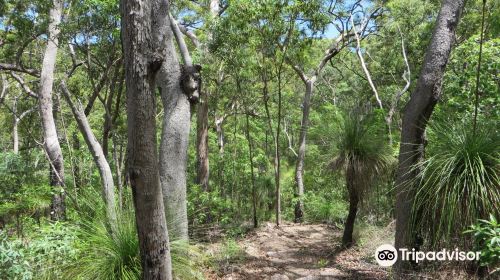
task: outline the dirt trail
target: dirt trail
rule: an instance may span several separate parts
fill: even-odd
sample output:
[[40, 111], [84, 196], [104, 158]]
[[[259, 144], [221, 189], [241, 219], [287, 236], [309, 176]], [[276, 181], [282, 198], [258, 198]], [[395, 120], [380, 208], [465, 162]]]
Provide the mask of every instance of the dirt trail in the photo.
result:
[[387, 271], [378, 266], [366, 251], [355, 248], [342, 250], [340, 244], [341, 231], [322, 224], [309, 225], [287, 224], [277, 227], [269, 223], [238, 242], [245, 253], [243, 261], [227, 268], [220, 279], [229, 280], [243, 279], [248, 280], [258, 279], [285, 280], [299, 279], [303, 280], [330, 279], [387, 279]]

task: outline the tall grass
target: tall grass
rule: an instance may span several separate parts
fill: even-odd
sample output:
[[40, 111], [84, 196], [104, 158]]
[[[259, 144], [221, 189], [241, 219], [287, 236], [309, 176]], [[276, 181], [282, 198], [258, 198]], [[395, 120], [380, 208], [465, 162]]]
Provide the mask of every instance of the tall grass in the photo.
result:
[[475, 133], [465, 124], [448, 125], [435, 123], [430, 128], [427, 158], [413, 168], [419, 174], [415, 179], [418, 186], [413, 207], [413, 226], [417, 229], [434, 245], [441, 242], [452, 242], [461, 237], [461, 233], [470, 225], [475, 223], [477, 219], [487, 218], [490, 213], [500, 215], [500, 137], [499, 132], [495, 125], [479, 127]]
[[[141, 278], [141, 262], [134, 213], [132, 207], [118, 212], [118, 227], [111, 233], [102, 208], [97, 205], [84, 218], [78, 231], [79, 241], [74, 245], [81, 254], [75, 261], [65, 267], [65, 279], [90, 280], [98, 279], [107, 280], [135, 280]], [[189, 245], [186, 241], [170, 241], [170, 246], [174, 278], [185, 280], [203, 279], [203, 272], [204, 256], [196, 246]], [[90, 209], [94, 207], [87, 205]]]

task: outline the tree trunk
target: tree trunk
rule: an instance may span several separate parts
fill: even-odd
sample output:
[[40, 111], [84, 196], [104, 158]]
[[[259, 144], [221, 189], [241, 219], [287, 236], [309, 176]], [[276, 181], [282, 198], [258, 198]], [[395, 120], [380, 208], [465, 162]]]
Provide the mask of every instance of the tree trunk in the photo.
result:
[[[441, 95], [441, 87], [443, 75], [455, 38], [455, 31], [458, 24], [461, 12], [464, 6], [464, 0], [443, 0], [431, 41], [427, 49], [420, 75], [415, 89], [404, 111], [399, 158], [399, 164], [396, 182], [396, 206], [395, 210], [396, 220], [396, 231], [395, 244], [396, 248], [411, 248], [413, 241], [408, 231], [415, 186], [409, 184], [418, 172], [412, 167], [419, 162], [423, 156], [425, 141], [425, 132], [426, 126], [435, 106]], [[402, 270], [402, 262], [397, 262], [396, 267], [397, 271]]]
[[18, 127], [19, 121], [17, 117], [14, 117], [13, 126], [13, 152], [14, 154], [18, 154], [19, 152], [19, 144]]
[[116, 230], [117, 221], [115, 199], [115, 194], [113, 178], [111, 169], [101, 146], [97, 140], [89, 124], [83, 108], [79, 103], [75, 105], [72, 101], [68, 90], [64, 81], [62, 81], [61, 84], [63, 95], [68, 103], [77, 122], [79, 129], [82, 134], [93, 157], [95, 163], [98, 168], [102, 183], [102, 194], [106, 209], [106, 215], [113, 231]]
[[201, 101], [199, 104], [197, 114], [197, 139], [196, 143], [197, 151], [197, 183], [201, 186], [204, 191], [210, 191], [209, 186], [209, 169], [208, 146], [208, 94], [206, 91], [202, 91], [201, 96]]
[[303, 113], [300, 133], [299, 142], [299, 147], [296, 167], [295, 174], [295, 179], [297, 186], [297, 202], [295, 206], [295, 222], [298, 223], [303, 221], [303, 202], [304, 186], [303, 179], [304, 167], [304, 163], [306, 148], [306, 137], [309, 124], [310, 102], [314, 87], [314, 84], [316, 80], [316, 76], [314, 76], [306, 81], [306, 89], [304, 97], [302, 114]]
[[169, 3], [165, 0], [148, 1], [144, 0], [122, 0], [121, 6], [123, 51], [125, 60], [127, 103], [128, 139], [127, 158], [127, 169], [133, 196], [140, 249], [142, 269], [142, 280], [172, 280], [172, 270], [168, 234], [159, 176], [156, 134], [156, 103], [155, 98], [156, 78], [160, 68], [166, 64], [165, 51], [166, 41], [171, 42], [171, 32], [169, 35], [168, 15]]
[[113, 120], [112, 111], [113, 102], [116, 86], [118, 81], [121, 77], [120, 71], [120, 67], [121, 63], [118, 63], [115, 67], [112, 79], [109, 86], [109, 91], [108, 95], [106, 99], [105, 107], [104, 120], [102, 138], [102, 148], [105, 158], [108, 159], [109, 144], [110, 134], [113, 128], [114, 124]]
[[[201, 92], [201, 101], [198, 105], [197, 116], [197, 140], [196, 144], [197, 150], [197, 178], [196, 182], [200, 185], [204, 191], [210, 191], [209, 184], [209, 164], [208, 129], [208, 109], [209, 92], [205, 90]], [[219, 10], [219, 0], [210, 0], [209, 9], [212, 17], [216, 17]], [[208, 39], [211, 40], [212, 36], [210, 30], [207, 35]], [[206, 56], [209, 53], [206, 47], [203, 51]]]
[[120, 151], [118, 152], [117, 153], [118, 145], [116, 142], [116, 137], [113, 137], [113, 160], [115, 164], [116, 175], [118, 192], [118, 201], [120, 209], [122, 209], [123, 205], [123, 191], [122, 170], [122, 157], [123, 159], [122, 150], [122, 145], [119, 146]]
[[48, 38], [42, 64], [39, 89], [39, 107], [42, 125], [44, 140], [44, 148], [50, 161], [50, 184], [53, 189], [53, 195], [51, 205], [51, 220], [61, 220], [65, 218], [65, 195], [62, 187], [64, 184], [64, 165], [62, 152], [57, 134], [56, 126], [53, 114], [52, 91], [54, 78], [54, 72], [58, 48], [58, 38], [60, 31], [58, 26], [60, 23], [63, 6], [63, 1], [57, 0], [53, 0], [53, 4], [49, 12], [50, 21], [47, 34]]
[[342, 240], [343, 246], [350, 247], [353, 243], [353, 232], [356, 215], [358, 209], [357, 209], [359, 201], [359, 196], [355, 187], [354, 180], [355, 182], [355, 173], [353, 164], [349, 162], [346, 172], [346, 183], [349, 194], [349, 211], [348, 216], [346, 220]]
[[258, 227], [257, 206], [256, 186], [255, 183], [254, 165], [253, 158], [253, 147], [250, 135], [249, 117], [247, 113], [246, 118], [246, 136], [248, 144], [249, 152], [250, 167], [251, 171], [252, 193], [252, 198], [253, 216], [253, 220], [254, 228]]
[[[77, 154], [74, 158], [74, 175], [73, 173], [75, 184], [75, 192], [76, 194], [81, 187], [82, 187], [82, 183], [81, 172], [80, 164], [81, 164], [78, 158], [78, 153], [75, 154]], [[73, 150], [79, 152], [80, 150], [80, 140], [79, 140], [77, 132], [75, 130], [72, 135], [72, 142]]]
[[13, 152], [14, 154], [18, 154], [19, 150], [19, 142], [18, 129], [19, 119], [17, 115], [17, 97], [15, 97], [14, 100], [12, 109], [13, 117]]
[[[173, 42], [171, 29], [167, 30], [168, 40], [166, 44], [166, 56], [159, 75], [159, 84], [164, 111], [162, 132], [160, 148], [160, 177], [164, 200], [167, 222], [171, 239], [177, 239], [188, 240], [188, 226], [186, 197], [187, 153], [189, 141], [190, 123], [191, 112], [188, 98], [181, 88], [181, 69]], [[171, 23], [167, 23], [169, 27]]]

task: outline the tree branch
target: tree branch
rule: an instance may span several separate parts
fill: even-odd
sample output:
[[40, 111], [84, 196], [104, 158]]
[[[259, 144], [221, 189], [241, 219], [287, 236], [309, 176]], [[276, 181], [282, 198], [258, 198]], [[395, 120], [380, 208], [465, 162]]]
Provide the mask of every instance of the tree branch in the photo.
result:
[[24, 73], [29, 74], [36, 77], [39, 77], [39, 73], [38, 71], [34, 69], [30, 69], [24, 68], [18, 65], [14, 64], [4, 63], [0, 63], [0, 70], [12, 71]]
[[[370, 86], [375, 96], [380, 109], [383, 109], [382, 103], [379, 97], [378, 91], [377, 90], [371, 78], [371, 76], [368, 69], [366, 65], [361, 51], [361, 47], [360, 38], [353, 21], [352, 15], [351, 13], [350, 19], [353, 31], [354, 31], [355, 36], [357, 44], [356, 52], [360, 60], [363, 71], [364, 71]], [[367, 21], [364, 26], [366, 27], [368, 21]]]
[[386, 118], [387, 122], [390, 123], [392, 122], [392, 118], [394, 114], [397, 107], [399, 101], [404, 93], [409, 89], [411, 82], [411, 75], [410, 68], [407, 57], [405, 49], [405, 48], [403, 35], [398, 25], [398, 28], [401, 38], [402, 55], [406, 66], [406, 69], [402, 76], [406, 83], [403, 89], [396, 94], [394, 98], [393, 102]]
[[184, 62], [185, 66], [192, 66], [192, 59], [189, 53], [189, 51], [185, 42], [181, 31], [177, 22], [169, 12], [169, 17], [171, 25], [171, 27], [178, 45], [180, 52]]
[[201, 47], [201, 44], [197, 36], [190, 30], [186, 27], [180, 24], [178, 24], [179, 30], [186, 36], [190, 39], [194, 46], [198, 49]]
[[22, 77], [13, 72], [10, 72], [11, 76], [18, 82], [26, 93], [31, 97], [38, 99], [38, 95], [30, 89], [31, 88], [27, 85]]

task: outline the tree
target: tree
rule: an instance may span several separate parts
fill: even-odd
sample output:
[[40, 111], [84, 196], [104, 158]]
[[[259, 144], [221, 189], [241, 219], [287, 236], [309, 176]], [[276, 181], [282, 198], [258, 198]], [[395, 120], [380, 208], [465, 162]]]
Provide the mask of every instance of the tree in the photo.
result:
[[[170, 228], [170, 235], [172, 239], [188, 240], [188, 224], [186, 195], [187, 161], [187, 155], [189, 140], [191, 109], [191, 104], [198, 103], [200, 88], [200, 65], [192, 65], [192, 60], [184, 40], [177, 24], [170, 14], [166, 31], [167, 36], [165, 61], [162, 65], [159, 74], [159, 87], [164, 111], [160, 150], [160, 177], [164, 200], [167, 223]], [[173, 43], [173, 35], [175, 37], [185, 64], [181, 66], [178, 60], [176, 50]]]
[[390, 149], [373, 119], [367, 118], [364, 119], [358, 111], [345, 115], [342, 125], [340, 135], [337, 146], [337, 155], [329, 166], [334, 170], [339, 170], [344, 172], [346, 185], [349, 196], [349, 210], [344, 229], [342, 240], [343, 246], [350, 246], [354, 243], [353, 236], [354, 223], [358, 210], [358, 204], [373, 183], [375, 176], [387, 170], [393, 161]]
[[58, 50], [59, 35], [60, 31], [59, 26], [63, 8], [63, 0], [54, 0], [50, 9], [49, 23], [47, 33], [48, 38], [42, 64], [38, 97], [40, 114], [42, 120], [42, 124], [44, 139], [44, 147], [50, 162], [50, 184], [53, 188], [54, 193], [52, 198], [51, 211], [51, 218], [54, 220], [60, 220], [65, 218], [65, 195], [62, 186], [64, 186], [64, 164], [62, 152], [59, 141], [53, 113], [52, 92], [56, 59]]
[[133, 195], [142, 266], [142, 279], [172, 279], [172, 270], [168, 234], [159, 173], [156, 134], [156, 113], [155, 90], [157, 86], [161, 87], [162, 83], [156, 81], [170, 74], [169, 50], [167, 46], [172, 42], [168, 16], [169, 2], [165, 0], [156, 0], [152, 1], [142, 0], [128, 1], [124, 0], [121, 4], [123, 54], [124, 52], [127, 100], [128, 132], [128, 172]]
[[106, 216], [110, 225], [112, 230], [115, 231], [116, 229], [117, 218], [115, 200], [115, 190], [113, 178], [110, 166], [106, 158], [101, 145], [97, 140], [90, 126], [87, 118], [80, 102], [76, 104], [71, 100], [71, 95], [64, 81], [61, 82], [61, 87], [63, 95], [69, 105], [78, 124], [78, 126], [93, 157], [95, 163], [98, 168], [102, 184], [102, 195], [106, 208]]
[[[427, 123], [431, 116], [434, 108], [441, 95], [441, 89], [442, 79], [455, 38], [455, 32], [460, 18], [460, 14], [466, 0], [443, 0], [434, 29], [431, 41], [427, 49], [416, 88], [412, 93], [404, 111], [402, 126], [398, 168], [396, 182], [396, 204], [395, 208], [396, 220], [396, 228], [395, 247], [398, 249], [412, 246], [412, 233], [408, 232], [411, 209], [415, 188], [410, 182], [418, 173], [413, 167], [422, 159], [426, 142], [425, 131]], [[403, 268], [400, 260], [396, 266], [399, 272]]]

